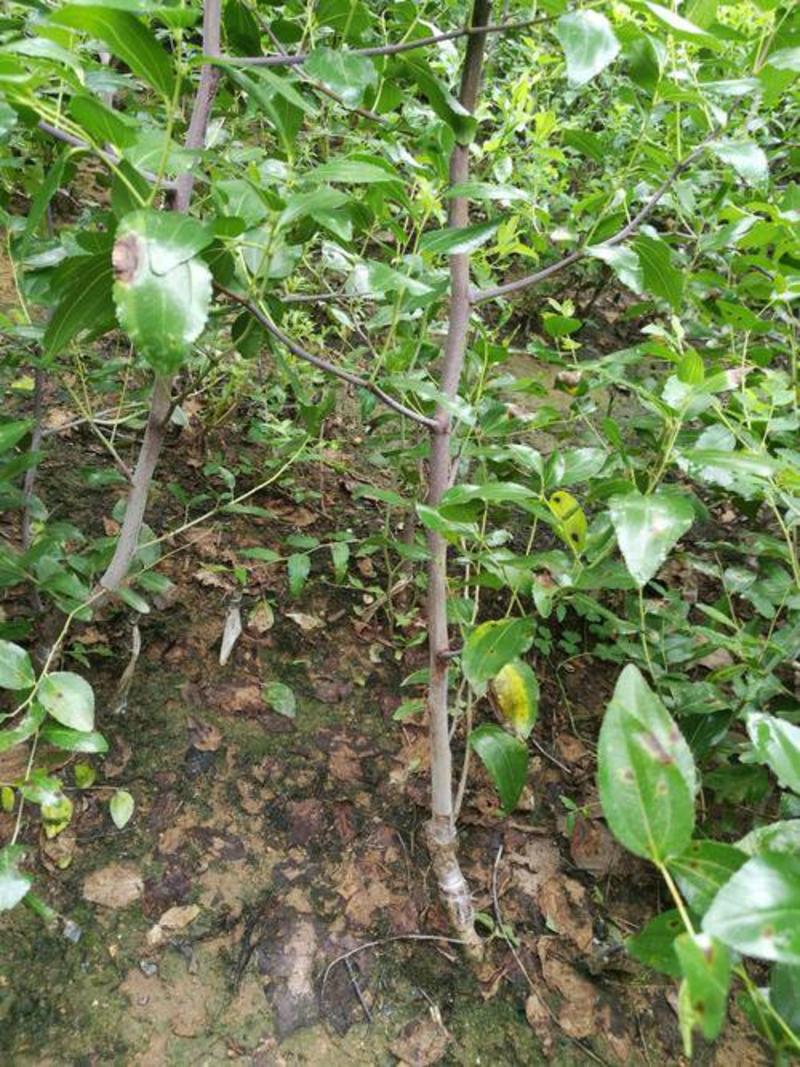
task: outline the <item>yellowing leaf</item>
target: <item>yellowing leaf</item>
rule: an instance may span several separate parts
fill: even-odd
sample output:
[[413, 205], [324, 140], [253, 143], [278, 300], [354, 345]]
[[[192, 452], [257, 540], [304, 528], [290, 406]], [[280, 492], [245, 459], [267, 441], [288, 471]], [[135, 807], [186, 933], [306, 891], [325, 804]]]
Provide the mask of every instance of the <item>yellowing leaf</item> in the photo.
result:
[[557, 520], [556, 531], [559, 537], [568, 544], [576, 555], [580, 555], [585, 548], [587, 532], [587, 523], [586, 516], [576, 498], [563, 490], [559, 490], [551, 495], [547, 503], [550, 510]]
[[515, 734], [522, 739], [526, 739], [530, 734], [537, 719], [539, 697], [539, 687], [535, 674], [528, 664], [518, 658], [503, 667], [491, 682], [491, 692], [494, 704], [504, 720], [511, 726]]

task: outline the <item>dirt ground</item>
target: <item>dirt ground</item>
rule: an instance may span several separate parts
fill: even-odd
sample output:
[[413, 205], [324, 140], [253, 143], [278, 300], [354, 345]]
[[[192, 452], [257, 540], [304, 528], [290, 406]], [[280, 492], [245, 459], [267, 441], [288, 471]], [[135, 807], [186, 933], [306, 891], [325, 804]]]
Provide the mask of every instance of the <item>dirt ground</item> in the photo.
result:
[[[488, 941], [485, 962], [469, 966], [449, 939], [422, 840], [428, 795], [424, 727], [392, 716], [409, 694], [400, 681], [425, 665], [424, 644], [398, 641], [376, 594], [332, 583], [329, 562], [316, 562], [302, 596], [289, 599], [284, 567], [250, 561], [241, 606], [245, 627], [226, 666], [218, 665], [225, 618], [240, 589], [234, 572], [242, 547], [285, 549], [285, 537], [300, 530], [322, 538], [348, 525], [362, 533], [380, 528], [380, 513], [367, 501], [355, 501], [346, 477], [326, 473], [317, 507], [293, 499], [291, 488], [256, 496], [261, 515], [225, 516], [176, 539], [160, 569], [175, 585], [138, 623], [143, 647], [123, 711], [116, 690], [131, 653], [133, 614], [113, 607], [75, 629], [63, 665], [86, 672], [98, 695], [98, 725], [113, 745], [92, 789], [72, 791], [76, 812], [72, 825], [53, 840], [39, 839], [33, 821], [26, 829], [41, 895], [80, 931], [76, 941], [21, 908], [0, 920], [0, 1059], [12, 1065], [196, 1065], [238, 1062], [254, 1065], [390, 1065], [681, 1064], [675, 985], [627, 958], [622, 941], [666, 905], [651, 869], [618, 849], [598, 816], [593, 747], [614, 671], [584, 655], [561, 667], [541, 656], [535, 661], [543, 691], [528, 787], [514, 816], [502, 818], [489, 780], [473, 765], [461, 815], [461, 855]], [[114, 533], [107, 488], [88, 491], [76, 472], [86, 463], [106, 461], [87, 431], [64, 434], [43, 469], [47, 504], [92, 533]], [[700, 1045], [694, 1062], [722, 1067], [770, 1062], [734, 1008], [732, 1022], [714, 1047]], [[198, 443], [177, 440], [159, 482], [198, 480]], [[137, 810], [123, 831], [113, 827], [106, 800], [117, 787], [132, 792]], [[261, 693], [271, 681], [289, 685], [298, 697], [294, 719], [269, 708]], [[147, 517], [158, 531], [175, 524], [175, 500], [157, 491]], [[380, 586], [384, 578], [378, 556], [350, 562], [365, 587]], [[9, 616], [30, 610], [22, 590], [4, 605]], [[4, 756], [3, 779], [28, 753], [16, 748]], [[70, 785], [75, 760], [53, 757]], [[0, 841], [8, 836], [10, 816], [0, 814]], [[455, 759], [464, 759], [459, 731]]]

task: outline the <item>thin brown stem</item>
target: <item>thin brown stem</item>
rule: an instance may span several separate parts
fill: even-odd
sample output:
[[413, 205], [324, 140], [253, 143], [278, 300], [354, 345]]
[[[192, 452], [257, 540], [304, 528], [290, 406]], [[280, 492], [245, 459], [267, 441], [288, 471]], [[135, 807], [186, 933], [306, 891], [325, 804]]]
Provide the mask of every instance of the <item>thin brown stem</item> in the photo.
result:
[[684, 159], [678, 163], [667, 177], [630, 221], [609, 239], [595, 246], [583, 246], [557, 261], [534, 273], [501, 285], [478, 290], [472, 290], [470, 297], [473, 306], [534, 286], [591, 254], [592, 248], [604, 248], [613, 247], [620, 244], [635, 233], [643, 222], [650, 216], [674, 182], [698, 157], [707, 147], [712, 138], [717, 135], [715, 131], [705, 138], [701, 144]]
[[[471, 25], [442, 33], [381, 46], [373, 46], [349, 51], [348, 54], [366, 57], [379, 57], [395, 55], [414, 50], [465, 37], [474, 37], [485, 41], [486, 35], [510, 32], [527, 28], [540, 23], [551, 21], [555, 16], [545, 15], [532, 18], [494, 24]], [[280, 67], [303, 65], [309, 57], [309, 52], [288, 54], [284, 53], [249, 57], [223, 56], [223, 60], [227, 63], [250, 66]]]
[[[162, 449], [172, 408], [171, 400], [173, 376], [157, 376], [154, 383], [149, 415], [127, 502], [124, 519], [113, 557], [100, 581], [101, 588], [113, 591], [124, 581], [136, 552], [153, 475]], [[218, 79], [218, 71], [209, 63], [202, 67], [185, 142], [186, 149], [195, 150], [203, 147]], [[220, 38], [221, 0], [205, 0], [203, 18], [203, 51], [210, 56], [219, 54]], [[195, 178], [190, 172], [179, 176], [175, 198], [175, 210], [184, 213], [188, 211]]]
[[392, 410], [433, 431], [438, 425], [436, 421], [408, 407], [388, 394], [370, 381], [332, 363], [322, 357], [310, 352], [280, 329], [260, 307], [250, 300], [217, 283], [216, 289], [246, 309], [262, 325], [265, 330], [294, 355], [317, 368], [354, 386], [368, 391]]

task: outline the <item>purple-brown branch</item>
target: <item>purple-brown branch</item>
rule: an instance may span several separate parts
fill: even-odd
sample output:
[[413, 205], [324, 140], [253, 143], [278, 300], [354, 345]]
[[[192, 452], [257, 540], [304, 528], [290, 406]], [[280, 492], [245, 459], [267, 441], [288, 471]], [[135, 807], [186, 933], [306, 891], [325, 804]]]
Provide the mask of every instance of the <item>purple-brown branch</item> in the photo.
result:
[[473, 307], [538, 284], [582, 259], [591, 255], [592, 248], [604, 248], [617, 246], [635, 233], [643, 222], [650, 216], [674, 182], [694, 161], [706, 148], [717, 132], [713, 131], [683, 160], [678, 163], [667, 177], [633, 218], [612, 237], [594, 246], [585, 245], [562, 258], [534, 273], [501, 285], [470, 291], [470, 301]]
[[[532, 18], [495, 24], [471, 25], [454, 30], [419, 38], [386, 45], [349, 50], [346, 54], [370, 58], [391, 56], [414, 50], [465, 37], [477, 37], [484, 41], [487, 34], [497, 34], [527, 28], [540, 23], [551, 21], [555, 16], [546, 15]], [[226, 63], [250, 66], [277, 67], [296, 66], [304, 64], [310, 56], [309, 52], [288, 54], [283, 53], [249, 57], [222, 56]]]
[[[173, 377], [157, 375], [155, 379], [148, 418], [128, 497], [124, 519], [113, 557], [100, 581], [100, 586], [109, 591], [117, 589], [125, 579], [137, 548], [152, 479], [163, 445], [172, 408], [172, 393]], [[186, 149], [195, 150], [203, 147], [218, 79], [218, 71], [209, 63], [202, 67], [185, 142]], [[203, 15], [203, 51], [210, 56], [218, 55], [220, 46], [221, 0], [205, 0]], [[184, 213], [188, 211], [195, 177], [190, 173], [180, 175], [176, 186], [175, 209]]]
[[265, 330], [294, 355], [317, 368], [358, 388], [366, 390], [392, 410], [433, 431], [438, 427], [436, 421], [408, 407], [371, 382], [309, 351], [282, 331], [258, 305], [221, 285], [216, 283], [217, 290], [246, 309], [262, 326]]

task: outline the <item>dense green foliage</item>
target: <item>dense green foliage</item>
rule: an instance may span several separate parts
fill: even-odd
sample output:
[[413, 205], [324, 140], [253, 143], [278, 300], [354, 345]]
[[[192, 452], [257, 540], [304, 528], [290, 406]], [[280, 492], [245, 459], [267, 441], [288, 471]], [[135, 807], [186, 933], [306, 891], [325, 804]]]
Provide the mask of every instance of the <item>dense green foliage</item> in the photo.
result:
[[[153, 376], [180, 373], [181, 396], [203, 389], [209, 426], [238, 404], [241, 433], [265, 450], [264, 468], [233, 470], [209, 456], [203, 496], [180, 500], [190, 521], [210, 509], [244, 507], [242, 485], [261, 484], [291, 463], [331, 457], [338, 444], [326, 424], [345, 388], [288, 353], [265, 321], [427, 417], [438, 399], [437, 368], [447, 308], [447, 255], [471, 252], [474, 295], [468, 362], [453, 413], [460, 476], [437, 507], [426, 506], [419, 468], [428, 444], [419, 426], [380, 406], [373, 390], [357, 389], [365, 462], [383, 476], [360, 490], [386, 507], [386, 527], [363, 542], [340, 530], [327, 543], [296, 533], [283, 557], [249, 555], [287, 569], [291, 595], [301, 593], [318, 550], [330, 552], [336, 582], [364, 583], [349, 567], [351, 554], [383, 553], [393, 575], [425, 561], [424, 529], [440, 531], [452, 547], [450, 621], [464, 636], [456, 716], [488, 693], [507, 728], [484, 721], [469, 738], [511, 812], [526, 782], [527, 743], [540, 695], [525, 653], [562, 662], [584, 650], [622, 669], [598, 739], [599, 787], [606, 820], [620, 843], [661, 870], [682, 922], [661, 915], [630, 944], [637, 958], [682, 980], [679, 1003], [687, 1050], [694, 1027], [712, 1039], [722, 1027], [732, 975], [738, 975], [753, 1022], [775, 1046], [800, 1048], [793, 994], [800, 980], [800, 704], [795, 693], [800, 641], [800, 466], [797, 365], [800, 246], [797, 130], [800, 8], [779, 0], [652, 2], [510, 4], [509, 18], [535, 21], [490, 38], [482, 98], [473, 117], [457, 103], [458, 39], [387, 55], [360, 55], [358, 49], [427, 37], [464, 23], [463, 3], [225, 2], [218, 90], [204, 151], [182, 148], [200, 52], [196, 4], [118, 0], [107, 5], [10, 3], [0, 23], [0, 178], [15, 302], [2, 310], [4, 371], [0, 386], [19, 411], [34, 389], [31, 368], [54, 379], [109, 449], [108, 471], [86, 473], [89, 490], [123, 484], [100, 412], [141, 429]], [[32, 421], [12, 414], [0, 422], [0, 502], [10, 513], [26, 509], [34, 529], [29, 544], [0, 543], [0, 586], [35, 588], [46, 611], [66, 614], [62, 636], [36, 671], [27, 647], [29, 621], [0, 620], [0, 685], [20, 698], [1, 713], [0, 751], [34, 738], [70, 752], [103, 753], [90, 686], [75, 672], [57, 670], [59, 645], [73, 619], [89, 619], [95, 586], [114, 548], [19, 486], [41, 456], [31, 446]], [[67, 826], [72, 806], [58, 776], [34, 768], [22, 780], [3, 783], [3, 806], [39, 805], [46, 834]], [[169, 584], [156, 570], [163, 537], [145, 528], [123, 600], [139, 613]], [[17, 838], [0, 853], [0, 907], [12, 907], [31, 892]], [[173, 183], [189, 170], [197, 176], [191, 218], [167, 213]], [[450, 189], [446, 161], [454, 143], [471, 144], [472, 180]], [[297, 66], [251, 66], [240, 60], [279, 49], [309, 53]], [[446, 205], [456, 195], [471, 200], [471, 225], [449, 229]], [[739, 955], [773, 963], [768, 990], [759, 991]], [[567, 256], [570, 261], [532, 289], [512, 283]], [[416, 675], [397, 717], [420, 714]], [[128, 793], [111, 801], [117, 826], [134, 813]], [[747, 828], [728, 813], [736, 803], [759, 813]], [[424, 638], [410, 618], [396, 620], [410, 643]], [[416, 513], [421, 529], [410, 539], [398, 529]], [[267, 358], [269, 370], [256, 387], [254, 366]], [[229, 296], [259, 308], [261, 321]]]

